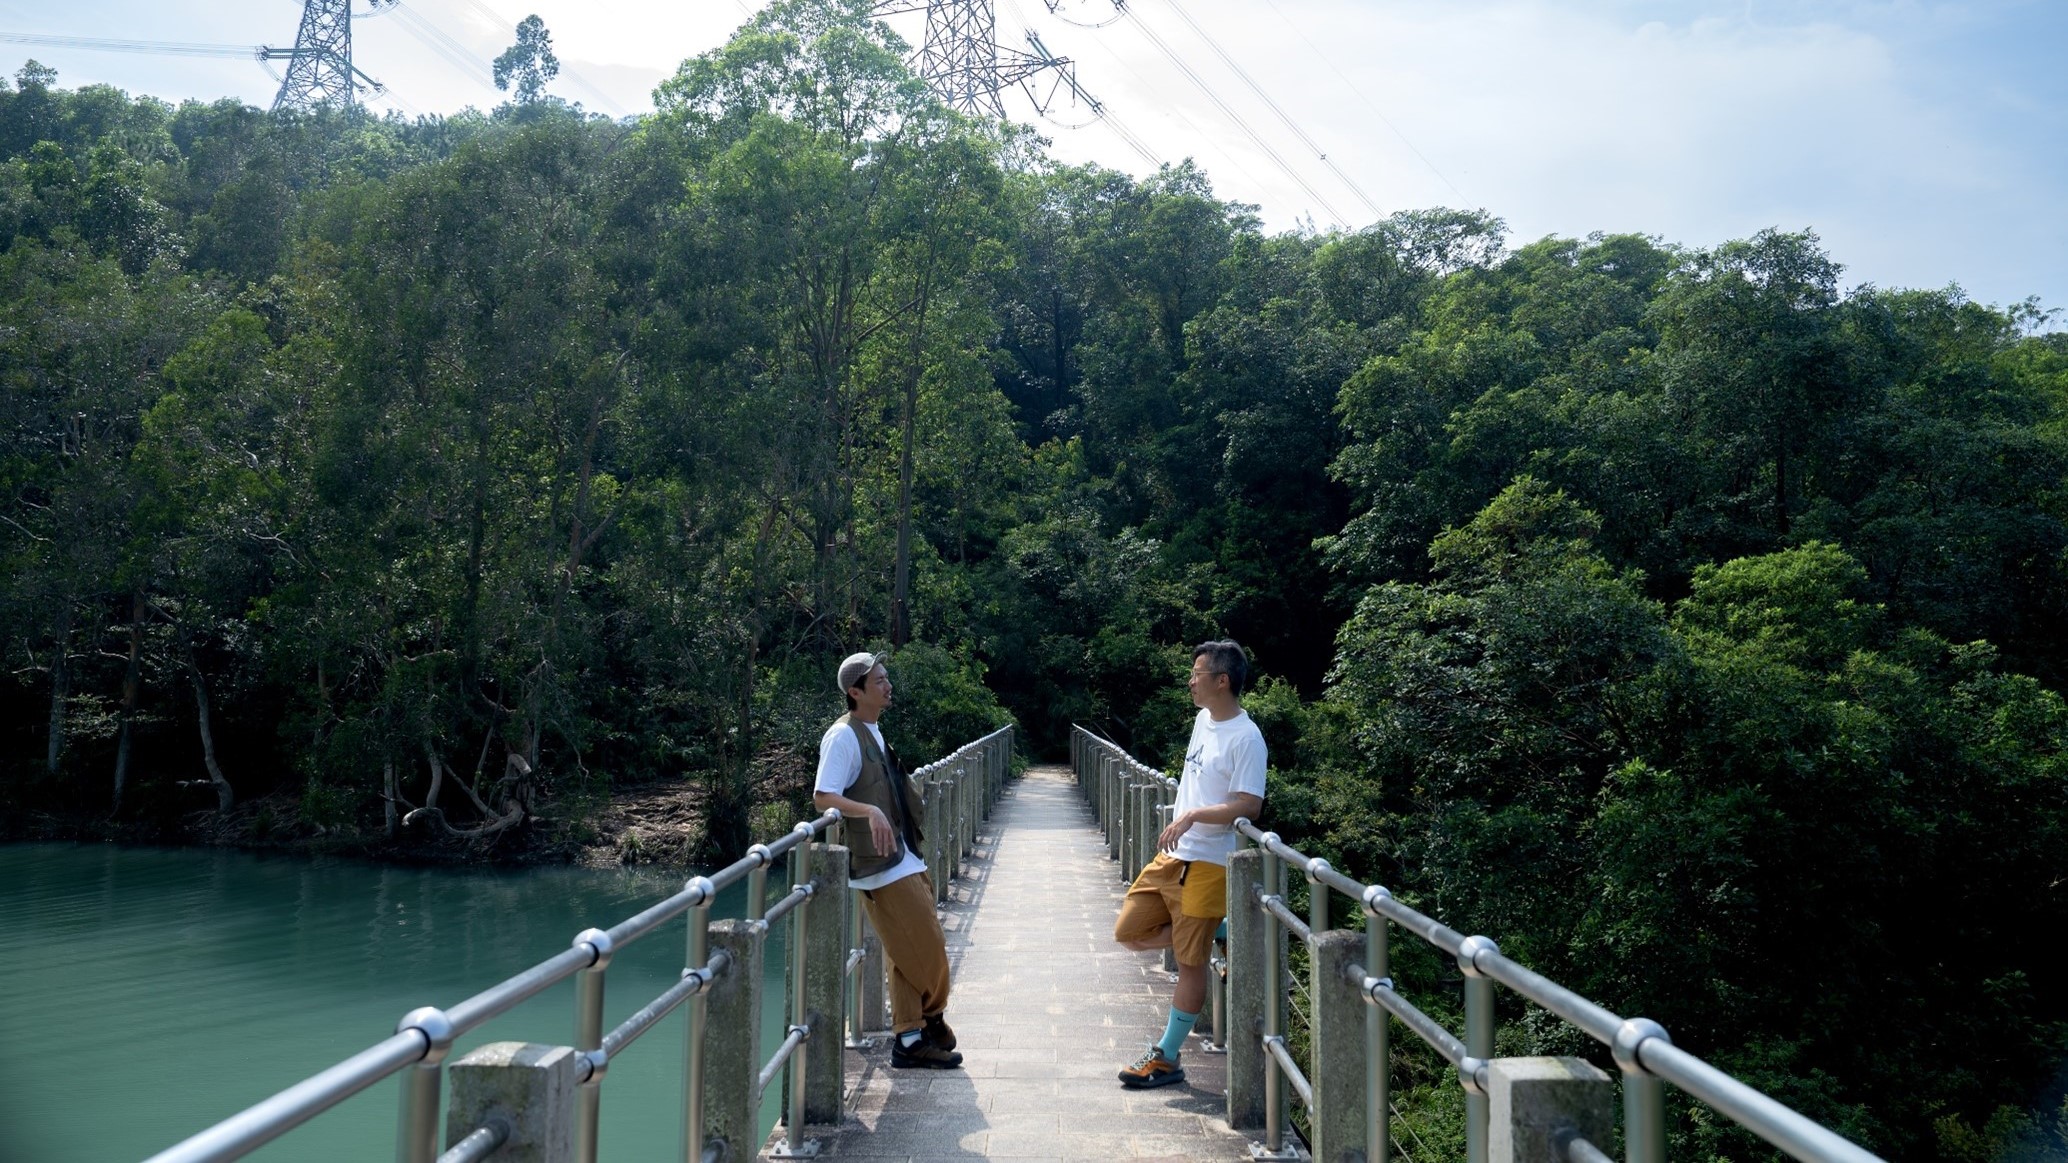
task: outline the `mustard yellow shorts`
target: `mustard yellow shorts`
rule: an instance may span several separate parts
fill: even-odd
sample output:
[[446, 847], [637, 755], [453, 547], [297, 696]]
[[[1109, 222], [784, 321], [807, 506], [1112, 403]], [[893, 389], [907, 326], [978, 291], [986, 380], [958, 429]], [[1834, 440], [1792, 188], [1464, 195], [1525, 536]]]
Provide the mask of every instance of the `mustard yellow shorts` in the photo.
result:
[[1123, 901], [1114, 928], [1115, 941], [1125, 943], [1149, 940], [1168, 924], [1175, 958], [1182, 965], [1200, 966], [1207, 962], [1214, 933], [1226, 912], [1226, 867], [1204, 861], [1187, 862], [1161, 852], [1135, 879]]

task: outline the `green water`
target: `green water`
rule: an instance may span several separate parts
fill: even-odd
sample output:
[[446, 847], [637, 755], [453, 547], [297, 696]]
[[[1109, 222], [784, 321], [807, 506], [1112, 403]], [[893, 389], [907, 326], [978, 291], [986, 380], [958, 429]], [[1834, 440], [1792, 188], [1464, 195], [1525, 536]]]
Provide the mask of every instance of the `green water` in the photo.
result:
[[[511, 872], [420, 869], [231, 852], [37, 844], [0, 847], [0, 1044], [11, 1064], [0, 1086], [0, 1163], [98, 1163], [142, 1159], [392, 1034], [399, 1017], [419, 1005], [451, 1005], [565, 948], [582, 928], [609, 926], [680, 888], [681, 876], [552, 868]], [[655, 1161], [679, 1151], [683, 1018], [679, 1010], [614, 1060], [602, 1090], [601, 1157]], [[392, 1159], [400, 1083], [389, 1079], [330, 1110], [250, 1158], [322, 1163]], [[677, 981], [684, 957], [684, 923], [677, 922], [617, 953], [607, 974], [606, 1030]], [[458, 1041], [453, 1057], [487, 1041], [517, 1040], [572, 1044], [573, 983], [565, 982]], [[770, 997], [780, 998], [783, 959], [772, 944]], [[740, 916], [743, 893], [735, 887], [713, 915]], [[781, 1032], [780, 1014], [770, 1012], [761, 1044], [772, 1049]]]

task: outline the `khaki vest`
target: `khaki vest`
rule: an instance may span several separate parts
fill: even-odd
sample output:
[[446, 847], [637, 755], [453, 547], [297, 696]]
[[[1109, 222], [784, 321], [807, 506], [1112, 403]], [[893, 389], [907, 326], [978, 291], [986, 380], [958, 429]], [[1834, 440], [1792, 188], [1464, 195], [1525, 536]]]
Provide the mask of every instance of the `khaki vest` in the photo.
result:
[[888, 871], [900, 861], [908, 847], [917, 851], [923, 837], [917, 816], [924, 801], [916, 784], [899, 770], [893, 754], [887, 757], [865, 725], [844, 714], [835, 724], [848, 726], [855, 733], [862, 757], [861, 773], [845, 794], [848, 798], [883, 810], [895, 834], [891, 851], [877, 852], [866, 821], [855, 821], [843, 829], [850, 852], [850, 877], [861, 878]]

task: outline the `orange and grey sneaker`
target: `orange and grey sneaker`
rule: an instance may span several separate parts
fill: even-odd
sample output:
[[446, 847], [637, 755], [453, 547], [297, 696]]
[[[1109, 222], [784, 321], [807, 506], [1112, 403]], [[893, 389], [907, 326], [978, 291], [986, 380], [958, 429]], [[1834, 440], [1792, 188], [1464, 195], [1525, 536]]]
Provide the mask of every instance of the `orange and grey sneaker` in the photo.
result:
[[1164, 1056], [1159, 1046], [1151, 1045], [1133, 1064], [1118, 1072], [1118, 1078], [1125, 1087], [1136, 1089], [1154, 1088], [1183, 1082], [1186, 1078], [1183, 1069], [1173, 1060]]

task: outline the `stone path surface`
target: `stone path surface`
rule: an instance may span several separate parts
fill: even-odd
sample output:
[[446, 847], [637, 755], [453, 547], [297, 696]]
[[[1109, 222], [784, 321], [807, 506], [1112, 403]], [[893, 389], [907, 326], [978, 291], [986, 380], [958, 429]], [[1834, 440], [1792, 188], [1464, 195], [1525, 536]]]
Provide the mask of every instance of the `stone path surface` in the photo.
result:
[[1111, 941], [1111, 925], [1124, 888], [1068, 767], [1036, 767], [1009, 787], [957, 882], [942, 915], [955, 977], [946, 1017], [956, 1031], [965, 1066], [959, 1071], [897, 1071], [888, 1064], [887, 1039], [879, 1034], [870, 1050], [846, 1052], [848, 1109], [840, 1127], [809, 1127], [823, 1158], [930, 1161], [990, 1158], [1025, 1160], [1247, 1160], [1249, 1135], [1229, 1129], [1225, 1118], [1224, 1057], [1204, 1052], [1195, 1034], [1182, 1056], [1188, 1082], [1147, 1092], [1123, 1089], [1114, 1074], [1162, 1032], [1173, 983], [1157, 957], [1122, 950]]

